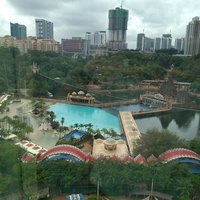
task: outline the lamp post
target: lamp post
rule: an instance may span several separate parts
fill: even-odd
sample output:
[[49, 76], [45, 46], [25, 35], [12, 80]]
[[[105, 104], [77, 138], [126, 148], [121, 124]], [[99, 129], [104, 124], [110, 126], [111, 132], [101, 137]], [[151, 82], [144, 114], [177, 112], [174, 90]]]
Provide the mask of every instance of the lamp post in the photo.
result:
[[97, 186], [97, 200], [99, 200], [99, 181], [98, 179]]

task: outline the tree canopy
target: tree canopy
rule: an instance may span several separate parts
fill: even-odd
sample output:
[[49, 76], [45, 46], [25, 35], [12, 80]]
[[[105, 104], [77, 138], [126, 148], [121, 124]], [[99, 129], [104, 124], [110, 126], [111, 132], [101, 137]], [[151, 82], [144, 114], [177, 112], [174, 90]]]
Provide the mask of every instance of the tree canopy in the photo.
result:
[[[0, 47], [0, 81], [1, 85], [0, 92], [13, 92], [20, 95], [22, 89], [26, 87], [29, 95], [36, 97], [47, 97], [48, 92], [52, 93], [55, 96], [61, 96], [65, 93], [80, 89], [87, 90], [88, 84], [91, 83], [96, 84], [103, 88], [108, 88], [118, 89], [127, 88], [145, 79], [164, 79], [167, 73], [167, 69], [173, 64], [175, 67], [172, 75], [175, 80], [185, 82], [192, 82], [191, 86], [193, 90], [200, 91], [200, 83], [199, 68], [200, 56], [197, 55], [192, 57], [174, 56], [174, 49], [166, 50], [161, 50], [154, 53], [146, 54], [130, 50], [121, 51], [114, 54], [109, 54], [108, 56], [90, 57], [84, 59], [80, 57], [76, 59], [62, 56], [60, 54], [52, 52], [45, 52], [33, 50], [21, 56], [16, 48]], [[31, 64], [36, 63], [39, 68], [39, 73], [34, 74], [31, 70]]]
[[137, 140], [137, 144], [133, 150], [134, 155], [136, 155], [140, 154], [146, 158], [147, 158], [153, 154], [153, 155], [157, 157], [162, 153], [170, 149], [177, 148], [186, 148], [188, 147], [188, 143], [186, 140], [182, 139], [181, 139], [176, 135], [168, 130], [162, 129], [164, 130], [159, 131], [158, 129], [151, 129], [146, 131], [146, 133], [141, 135], [141, 138]]

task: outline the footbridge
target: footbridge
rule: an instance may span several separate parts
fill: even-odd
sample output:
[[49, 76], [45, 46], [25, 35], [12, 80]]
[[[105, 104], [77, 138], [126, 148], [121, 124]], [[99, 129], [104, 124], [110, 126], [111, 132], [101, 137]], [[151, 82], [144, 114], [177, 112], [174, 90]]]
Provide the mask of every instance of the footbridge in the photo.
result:
[[160, 108], [156, 109], [148, 110], [143, 111], [145, 110], [141, 110], [138, 112], [132, 112], [132, 115], [135, 117], [143, 117], [152, 116], [158, 114], [165, 114], [170, 112], [173, 110], [170, 108]]

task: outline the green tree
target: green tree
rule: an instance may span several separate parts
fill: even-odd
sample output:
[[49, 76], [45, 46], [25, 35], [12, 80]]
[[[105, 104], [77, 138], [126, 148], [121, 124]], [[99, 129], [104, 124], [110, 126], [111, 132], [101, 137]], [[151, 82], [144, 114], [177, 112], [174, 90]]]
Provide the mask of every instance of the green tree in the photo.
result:
[[195, 138], [191, 140], [189, 146], [190, 150], [191, 150], [197, 153], [198, 154], [200, 154], [200, 138], [196, 137]]
[[64, 117], [62, 117], [61, 120], [61, 124], [63, 127], [63, 125], [65, 121]]
[[142, 154], [143, 156], [147, 158], [153, 154], [153, 155], [157, 157], [162, 153], [170, 149], [177, 148], [187, 148], [188, 146], [186, 140], [182, 139], [181, 140], [178, 136], [171, 132], [167, 130], [163, 130], [159, 131], [158, 129], [150, 129], [152, 130], [148, 130], [145, 134], [141, 135], [140, 139], [137, 140], [137, 144], [134, 149], [134, 151], [133, 149], [134, 155]]

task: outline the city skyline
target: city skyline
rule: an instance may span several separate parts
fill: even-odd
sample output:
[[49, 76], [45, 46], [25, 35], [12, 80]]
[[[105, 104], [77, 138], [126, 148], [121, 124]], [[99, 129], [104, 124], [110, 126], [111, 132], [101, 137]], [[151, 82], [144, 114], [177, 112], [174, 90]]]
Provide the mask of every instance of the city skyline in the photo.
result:
[[[54, 39], [60, 42], [62, 38], [70, 38], [74, 36], [78, 36], [84, 38], [85, 33], [89, 31], [93, 32], [101, 30], [108, 32], [108, 10], [121, 6], [121, 1], [119, 0], [112, 0], [108, 1], [104, 0], [101, 1], [97, 0], [92, 1], [86, 0], [83, 2], [77, 1], [79, 0], [69, 1], [59, 0], [55, 2], [54, 1], [46, 3], [48, 1], [41, 1], [37, 0], [33, 1], [21, 0], [18, 1], [14, 0], [1, 0], [0, 5], [2, 9], [0, 16], [0, 36], [9, 35], [9, 22], [24, 24], [27, 28], [27, 36], [35, 36], [35, 18], [41, 18], [50, 21], [54, 23]], [[163, 34], [171, 33], [173, 38], [180, 38], [185, 37], [186, 31], [186, 25], [190, 22], [192, 18], [199, 15], [198, 7], [200, 6], [200, 2], [192, 0], [190, 3], [177, 0], [176, 4], [171, 0], [163, 0], [159, 2], [152, 0], [151, 1], [147, 0], [124, 0], [122, 6], [123, 8], [129, 11], [127, 38], [128, 48], [136, 49], [137, 34], [144, 32], [148, 37], [152, 38], [159, 37]]]

